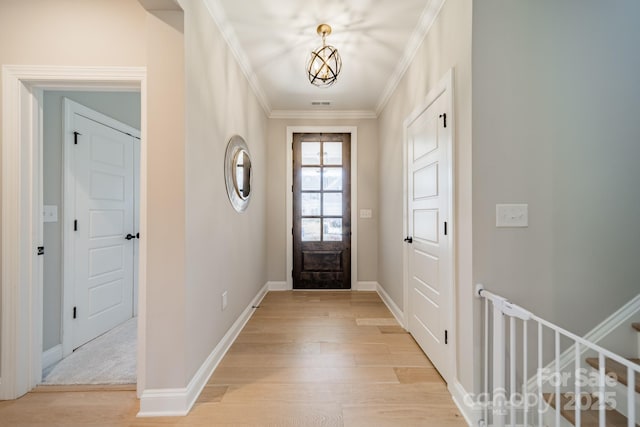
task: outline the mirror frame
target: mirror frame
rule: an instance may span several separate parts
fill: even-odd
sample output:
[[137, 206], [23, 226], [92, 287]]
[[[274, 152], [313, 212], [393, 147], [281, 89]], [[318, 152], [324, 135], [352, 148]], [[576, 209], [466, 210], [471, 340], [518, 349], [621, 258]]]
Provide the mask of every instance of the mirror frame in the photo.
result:
[[248, 207], [251, 197], [251, 185], [253, 173], [249, 172], [249, 194], [244, 198], [237, 187], [236, 170], [236, 164], [237, 156], [245, 152], [249, 160], [251, 166], [251, 156], [245, 140], [240, 135], [233, 135], [228, 142], [225, 154], [224, 165], [224, 171], [227, 194], [230, 202], [234, 209], [238, 212], [244, 212]]

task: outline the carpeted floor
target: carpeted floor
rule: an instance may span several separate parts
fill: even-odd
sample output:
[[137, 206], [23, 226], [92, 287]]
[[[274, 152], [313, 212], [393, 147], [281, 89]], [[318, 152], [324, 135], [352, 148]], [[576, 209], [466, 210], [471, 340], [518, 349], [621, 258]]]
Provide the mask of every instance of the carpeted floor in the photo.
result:
[[66, 358], [44, 372], [42, 384], [51, 385], [94, 384], [123, 384], [136, 383], [137, 318], [132, 318], [108, 332], [79, 348]]

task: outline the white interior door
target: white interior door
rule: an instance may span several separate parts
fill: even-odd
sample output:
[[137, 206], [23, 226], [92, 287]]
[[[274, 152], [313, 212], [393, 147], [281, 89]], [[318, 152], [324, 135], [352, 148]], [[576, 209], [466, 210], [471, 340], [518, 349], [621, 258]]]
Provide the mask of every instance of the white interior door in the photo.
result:
[[410, 332], [446, 381], [450, 378], [452, 365], [451, 343], [452, 337], [451, 322], [452, 306], [451, 237], [450, 208], [451, 204], [451, 125], [446, 123], [446, 118], [450, 113], [448, 94], [442, 91], [427, 107], [417, 113], [415, 119], [409, 122], [407, 129], [407, 230], [409, 234], [407, 238], [408, 256], [407, 262], [408, 294], [408, 327]]
[[68, 140], [66, 153], [68, 157], [67, 183], [66, 187], [70, 192], [65, 220], [69, 225], [69, 238], [72, 260], [67, 265], [72, 269], [66, 277], [72, 281], [72, 286], [65, 285], [65, 291], [70, 290], [73, 298], [73, 307], [68, 315], [72, 316], [71, 349], [75, 349], [132, 317], [134, 313], [134, 257], [136, 240], [135, 197], [136, 148], [137, 139], [130, 134], [127, 126], [80, 105], [67, 100], [67, 105], [71, 106], [67, 119], [68, 127], [67, 132]]

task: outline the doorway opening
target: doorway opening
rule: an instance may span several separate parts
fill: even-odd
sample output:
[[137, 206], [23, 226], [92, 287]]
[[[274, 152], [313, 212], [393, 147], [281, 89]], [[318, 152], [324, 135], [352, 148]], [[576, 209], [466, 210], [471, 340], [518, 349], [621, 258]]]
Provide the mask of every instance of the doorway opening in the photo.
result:
[[43, 384], [54, 385], [77, 384], [131, 384], [136, 382], [137, 287], [139, 220], [140, 92], [116, 92], [56, 91], [45, 90], [43, 98], [43, 189], [44, 213], [43, 336]]

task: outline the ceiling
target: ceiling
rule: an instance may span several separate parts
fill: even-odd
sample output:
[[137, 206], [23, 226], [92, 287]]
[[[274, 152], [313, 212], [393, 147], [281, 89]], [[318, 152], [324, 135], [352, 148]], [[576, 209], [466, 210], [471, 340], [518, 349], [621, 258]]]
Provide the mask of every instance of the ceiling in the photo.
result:
[[[342, 112], [363, 117], [375, 117], [382, 108], [403, 74], [433, 21], [444, 0], [211, 0], [206, 0], [208, 6], [265, 110], [271, 117]], [[311, 50], [322, 44], [315, 28], [322, 23], [328, 23], [334, 30], [327, 38], [327, 43], [336, 47], [342, 57], [343, 67], [336, 83], [328, 88], [318, 88], [309, 83], [305, 67]], [[313, 101], [330, 101], [330, 106], [312, 106]]]

